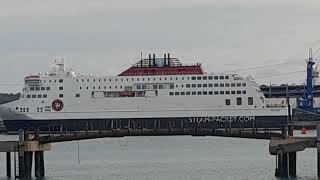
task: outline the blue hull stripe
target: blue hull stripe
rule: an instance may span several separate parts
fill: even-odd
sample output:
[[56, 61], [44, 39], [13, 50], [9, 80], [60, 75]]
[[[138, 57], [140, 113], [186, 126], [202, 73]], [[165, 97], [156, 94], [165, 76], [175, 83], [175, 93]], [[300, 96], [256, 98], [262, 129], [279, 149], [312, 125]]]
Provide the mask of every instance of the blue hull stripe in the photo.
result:
[[246, 128], [250, 128], [254, 127], [259, 128], [278, 128], [282, 126], [287, 120], [287, 116], [260, 116], [253, 119], [254, 120], [244, 121], [240, 120], [216, 119], [194, 118], [168, 118], [146, 119], [88, 119], [80, 119], [38, 120], [4, 120], [5, 125], [8, 131], [16, 131], [20, 129], [35, 129], [39, 128], [42, 130], [48, 131], [49, 130], [54, 131], [69, 130], [67, 131], [90, 130], [105, 130], [115, 128], [173, 128], [190, 128], [194, 127], [213, 128], [224, 128], [229, 127], [236, 128], [241, 127]]

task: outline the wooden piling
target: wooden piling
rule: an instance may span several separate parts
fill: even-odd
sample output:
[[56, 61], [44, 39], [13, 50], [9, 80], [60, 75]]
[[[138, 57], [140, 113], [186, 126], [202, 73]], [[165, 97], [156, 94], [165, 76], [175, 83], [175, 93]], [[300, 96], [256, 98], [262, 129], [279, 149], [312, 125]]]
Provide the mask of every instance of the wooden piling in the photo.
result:
[[35, 156], [35, 177], [40, 178], [41, 177], [40, 168], [40, 152], [38, 151], [36, 151], [35, 154], [34, 158]]
[[7, 177], [10, 178], [11, 178], [11, 153], [10, 152], [6, 152], [6, 163]]
[[18, 150], [18, 161], [19, 173], [19, 177], [20, 179], [24, 179], [25, 177], [25, 170], [24, 153], [24, 130], [20, 129], [19, 132], [19, 142], [18, 147], [19, 145]]
[[33, 152], [24, 152], [24, 157], [25, 173], [25, 178], [27, 179], [31, 179], [32, 166]]
[[317, 175], [320, 179], [320, 124], [317, 124]]
[[289, 175], [291, 178], [295, 178], [296, 176], [296, 152], [291, 152], [293, 153], [289, 153]]
[[40, 151], [40, 165], [39, 163], [40, 167], [40, 175], [41, 177], [45, 177], [45, 173], [44, 162], [44, 152], [42, 151]]

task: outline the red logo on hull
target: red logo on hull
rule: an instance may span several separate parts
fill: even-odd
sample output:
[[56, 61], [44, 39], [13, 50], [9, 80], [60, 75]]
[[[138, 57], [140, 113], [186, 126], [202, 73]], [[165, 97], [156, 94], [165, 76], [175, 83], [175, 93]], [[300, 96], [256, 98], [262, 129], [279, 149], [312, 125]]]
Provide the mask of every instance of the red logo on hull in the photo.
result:
[[55, 111], [61, 111], [63, 109], [64, 105], [62, 101], [58, 99], [57, 99], [53, 101], [52, 104], [52, 109]]

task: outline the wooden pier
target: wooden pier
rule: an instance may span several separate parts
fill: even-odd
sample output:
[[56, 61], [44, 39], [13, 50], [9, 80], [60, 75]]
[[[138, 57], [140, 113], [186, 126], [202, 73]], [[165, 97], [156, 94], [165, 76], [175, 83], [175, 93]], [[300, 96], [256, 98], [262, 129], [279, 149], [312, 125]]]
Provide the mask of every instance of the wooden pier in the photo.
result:
[[[284, 130], [281, 137], [272, 137], [270, 141], [269, 147], [269, 151], [271, 155], [276, 155], [276, 165], [275, 176], [283, 178], [296, 178], [296, 153], [304, 150], [307, 148], [317, 148], [317, 175], [320, 179], [320, 126], [319, 122], [313, 122], [318, 124], [314, 124], [317, 128], [317, 137], [293, 137], [293, 131], [289, 129], [287, 134]], [[305, 124], [311, 124], [312, 122], [308, 122]], [[303, 125], [303, 122], [298, 123]]]
[[[14, 178], [18, 178], [24, 180], [31, 179], [32, 174], [32, 170], [33, 158], [34, 156], [35, 170], [35, 177], [39, 178], [43, 178], [45, 176], [44, 159], [44, 152], [51, 150], [51, 145], [46, 143], [41, 143], [36, 140], [30, 140], [28, 132], [21, 130], [19, 133], [19, 141], [0, 141], [0, 152], [6, 152], [6, 173], [8, 178], [12, 178], [12, 164], [14, 170]], [[12, 163], [12, 155], [14, 156], [13, 160], [14, 162]]]
[[[307, 148], [317, 148], [318, 170], [318, 175], [320, 178], [320, 124], [317, 125], [317, 137], [293, 137], [293, 126], [283, 126], [282, 133], [277, 133], [263, 129], [206, 129], [200, 128], [178, 129], [119, 129], [92, 131], [85, 131], [44, 134], [40, 135], [38, 131], [32, 133], [27, 130], [19, 130], [19, 141], [0, 141], [0, 152], [5, 152], [7, 157], [6, 164], [6, 169], [7, 177], [12, 177], [12, 165], [14, 168], [14, 177], [22, 179], [31, 179], [32, 175], [32, 164], [35, 164], [34, 173], [35, 177], [42, 178], [45, 176], [44, 159], [44, 152], [51, 150], [51, 143], [55, 143], [71, 141], [92, 139], [101, 138], [116, 138], [128, 136], [184, 136], [188, 135], [193, 136], [214, 136], [240, 138], [246, 138], [270, 140], [269, 149], [270, 154], [276, 156], [276, 162], [275, 175], [278, 177], [296, 177], [296, 152], [301, 151]], [[12, 164], [12, 153], [15, 158]]]
[[[32, 172], [32, 164], [35, 163], [34, 175], [38, 178], [42, 178], [45, 176], [44, 159], [44, 152], [51, 150], [51, 143], [55, 143], [71, 141], [92, 139], [101, 138], [116, 138], [128, 136], [187, 136], [185, 135], [194, 136], [214, 136], [227, 137], [242, 138], [263, 139], [268, 140], [273, 137], [281, 137], [280, 133], [269, 132], [264, 129], [248, 128], [250, 129], [205, 129], [201, 128], [179, 129], [143, 129], [118, 129], [94, 131], [70, 132], [46, 134], [39, 135], [39, 132], [33, 132], [26, 130], [19, 130], [19, 141], [0, 141], [0, 152], [5, 152], [7, 158], [6, 165], [7, 177], [12, 178], [12, 163], [14, 166], [14, 178], [31, 180]], [[14, 156], [14, 163], [11, 162], [12, 158], [11, 159], [12, 153]]]

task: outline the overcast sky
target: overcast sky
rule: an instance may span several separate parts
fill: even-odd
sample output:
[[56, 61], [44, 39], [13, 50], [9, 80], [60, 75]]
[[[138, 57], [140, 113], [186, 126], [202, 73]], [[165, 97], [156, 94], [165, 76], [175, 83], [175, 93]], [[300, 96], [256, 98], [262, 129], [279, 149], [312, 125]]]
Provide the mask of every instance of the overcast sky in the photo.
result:
[[[4, 84], [22, 84], [25, 76], [33, 73], [46, 72], [55, 59], [64, 57], [68, 66], [72, 66], [76, 71], [98, 75], [110, 74], [115, 75], [124, 70], [139, 59], [141, 50], [147, 57], [147, 53], [155, 53], [162, 57], [164, 52], [169, 52], [174, 56], [180, 58], [184, 63], [201, 62], [207, 72], [221, 72], [253, 67], [283, 63], [282, 65], [236, 72], [242, 75], [252, 75], [260, 83], [303, 83], [306, 76], [304, 72], [279, 76], [281, 74], [305, 70], [305, 60], [308, 56], [308, 49], [313, 48], [315, 52], [320, 46], [320, 0], [261, 0], [257, 1], [251, 0], [65, 0], [30, 0], [26, 1], [10, 0], [1, 0], [0, 5], [0, 92], [19, 91], [21, 87], [9, 87]], [[316, 57], [320, 58], [320, 51]]]

